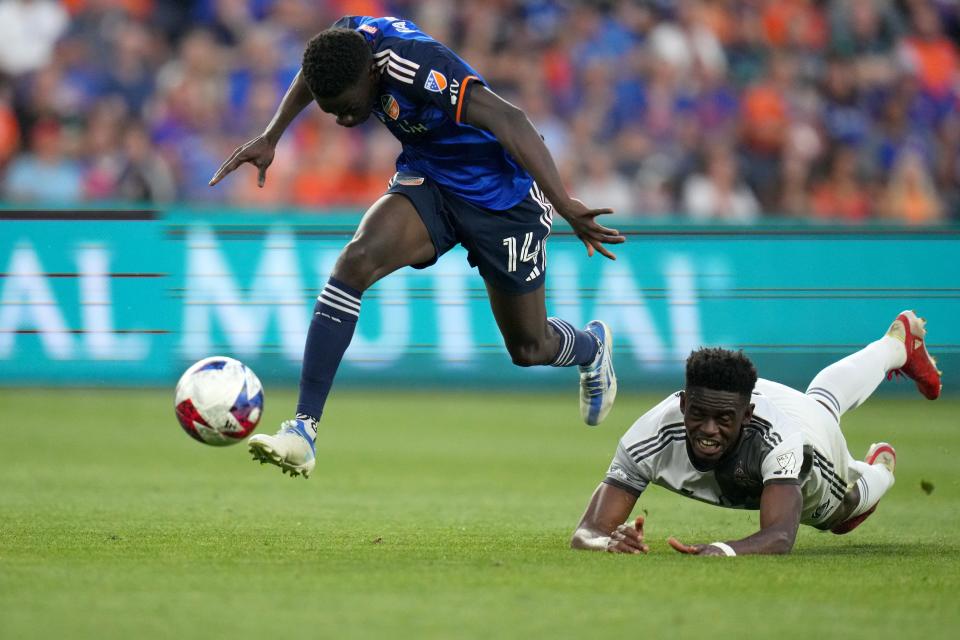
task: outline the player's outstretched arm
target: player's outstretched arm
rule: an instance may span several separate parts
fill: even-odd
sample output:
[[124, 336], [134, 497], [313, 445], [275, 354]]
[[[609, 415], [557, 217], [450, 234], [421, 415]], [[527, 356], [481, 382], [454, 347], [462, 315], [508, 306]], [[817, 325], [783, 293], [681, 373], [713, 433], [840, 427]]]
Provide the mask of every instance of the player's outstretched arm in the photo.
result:
[[618, 231], [596, 223], [597, 216], [612, 213], [611, 208], [591, 209], [567, 193], [553, 159], [538, 132], [523, 111], [501, 98], [484, 86], [476, 86], [471, 92], [463, 122], [491, 132], [516, 161], [534, 178], [558, 213], [568, 222], [586, 247], [590, 257], [596, 251], [610, 259], [616, 258], [604, 245], [621, 243], [626, 240]]
[[767, 484], [761, 496], [760, 515], [761, 531], [740, 540], [705, 544], [687, 545], [672, 537], [667, 541], [677, 552], [694, 555], [713, 556], [759, 554], [787, 554], [792, 550], [799, 525], [803, 502], [799, 484]]
[[617, 487], [603, 483], [596, 490], [571, 539], [571, 547], [575, 549], [590, 550], [632, 554], [646, 553], [650, 550], [643, 540], [643, 516], [637, 517], [634, 523], [625, 523], [637, 500], [635, 496]]
[[262, 134], [238, 147], [220, 167], [209, 182], [210, 186], [216, 185], [221, 179], [244, 163], [252, 163], [258, 170], [258, 186], [263, 188], [267, 169], [273, 161], [275, 148], [282, 134], [297, 115], [312, 102], [313, 98], [302, 76], [303, 72], [299, 71], [289, 87], [272, 119]]

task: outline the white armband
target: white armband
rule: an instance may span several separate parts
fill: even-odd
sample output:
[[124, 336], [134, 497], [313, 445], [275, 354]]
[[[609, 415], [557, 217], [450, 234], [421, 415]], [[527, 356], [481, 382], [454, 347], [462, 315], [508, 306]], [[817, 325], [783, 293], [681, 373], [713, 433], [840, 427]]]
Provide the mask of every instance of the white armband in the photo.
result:
[[723, 552], [725, 556], [731, 557], [737, 555], [735, 551], [731, 546], [724, 542], [714, 542], [709, 545], [715, 547], [719, 549]]

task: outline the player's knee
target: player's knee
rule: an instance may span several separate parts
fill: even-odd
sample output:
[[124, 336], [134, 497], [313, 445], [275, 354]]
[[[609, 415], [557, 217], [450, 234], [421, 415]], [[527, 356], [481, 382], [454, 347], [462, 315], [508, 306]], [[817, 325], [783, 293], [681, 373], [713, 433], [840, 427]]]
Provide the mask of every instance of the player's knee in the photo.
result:
[[536, 342], [523, 342], [525, 343], [507, 344], [508, 351], [514, 364], [523, 367], [527, 367], [547, 364], [551, 360], [544, 352], [543, 346]]
[[338, 279], [362, 291], [366, 289], [379, 278], [378, 273], [380, 262], [377, 257], [377, 252], [371, 249], [366, 242], [359, 241], [355, 239], [348, 243], [341, 252], [335, 267], [334, 274]]

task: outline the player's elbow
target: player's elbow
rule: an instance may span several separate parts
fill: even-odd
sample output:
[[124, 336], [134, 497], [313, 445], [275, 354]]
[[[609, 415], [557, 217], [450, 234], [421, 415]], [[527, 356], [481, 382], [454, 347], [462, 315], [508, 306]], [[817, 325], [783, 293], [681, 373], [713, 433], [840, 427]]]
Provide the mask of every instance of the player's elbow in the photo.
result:
[[525, 127], [531, 126], [526, 114], [523, 110], [511, 104], [505, 102], [489, 112], [485, 128], [495, 135], [499, 139], [508, 138]]

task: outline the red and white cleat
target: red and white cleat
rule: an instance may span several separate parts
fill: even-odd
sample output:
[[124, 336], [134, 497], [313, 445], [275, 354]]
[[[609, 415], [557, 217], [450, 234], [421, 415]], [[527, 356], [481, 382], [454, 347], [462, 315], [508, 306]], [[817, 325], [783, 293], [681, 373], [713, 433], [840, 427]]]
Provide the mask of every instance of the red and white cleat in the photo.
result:
[[[896, 462], [896, 453], [894, 448], [888, 443], [881, 442], [872, 444], [868, 450], [864, 460], [867, 464], [874, 465], [881, 465], [885, 467], [893, 474], [895, 470]], [[866, 520], [876, 509], [877, 503], [872, 508], [860, 515], [834, 526], [830, 531], [835, 534], [842, 535], [851, 532]]]
[[912, 310], [905, 310], [899, 314], [886, 334], [904, 343], [907, 355], [905, 364], [901, 367], [888, 373], [888, 380], [895, 375], [903, 375], [915, 381], [918, 389], [927, 399], [933, 400], [938, 398], [942, 388], [941, 378], [942, 374], [937, 368], [936, 361], [927, 351], [925, 346], [926, 322], [923, 318], [918, 317]]

